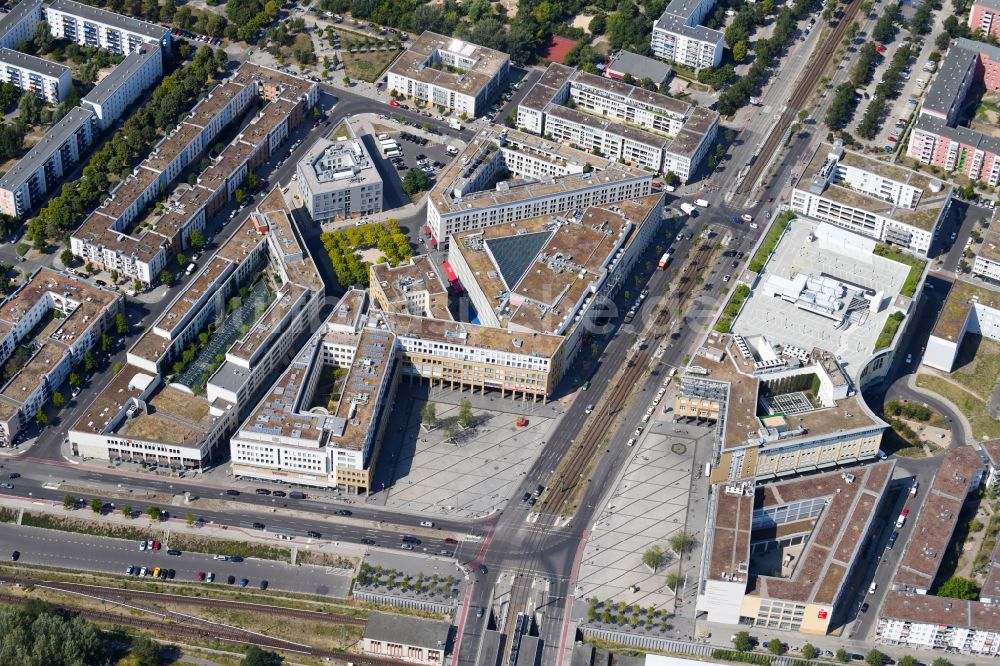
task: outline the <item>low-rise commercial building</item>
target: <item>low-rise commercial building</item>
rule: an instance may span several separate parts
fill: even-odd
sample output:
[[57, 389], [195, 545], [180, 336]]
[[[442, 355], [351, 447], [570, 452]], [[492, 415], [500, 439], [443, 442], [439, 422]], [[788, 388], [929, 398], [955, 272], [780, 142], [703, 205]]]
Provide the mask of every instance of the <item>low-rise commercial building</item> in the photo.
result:
[[988, 656], [1000, 656], [1000, 606], [991, 603], [998, 583], [991, 577], [983, 589], [986, 599], [968, 600], [934, 596], [930, 594], [941, 565], [951, 548], [951, 542], [968, 496], [980, 486], [983, 480], [984, 466], [978, 455], [969, 447], [960, 447], [946, 452], [931, 486], [920, 491], [926, 496], [911, 530], [911, 536], [893, 577], [892, 586], [880, 608], [875, 640], [883, 644]]
[[875, 160], [846, 150], [839, 141], [835, 144], [820, 144], [796, 183], [791, 196], [791, 209], [800, 215], [837, 225], [854, 232], [897, 246], [919, 256], [927, 256], [935, 230], [950, 206], [951, 186], [907, 169]]
[[7, 48], [0, 48], [0, 80], [13, 85], [23, 92], [31, 92], [43, 101], [54, 105], [59, 103], [69, 94], [72, 83], [71, 68]]
[[45, 19], [53, 36], [58, 39], [67, 39], [83, 46], [105, 49], [116, 54], [129, 55], [145, 44], [157, 44], [163, 48], [170, 50], [170, 29], [127, 16], [70, 0], [53, 0], [45, 9]]
[[623, 80], [627, 75], [632, 77], [636, 82], [640, 82], [647, 78], [658, 86], [667, 82], [671, 76], [672, 70], [670, 66], [662, 61], [651, 58], [626, 50], [621, 50], [616, 53], [607, 64], [604, 71], [605, 75], [616, 80]]
[[387, 90], [472, 117], [482, 115], [492, 99], [508, 85], [510, 60], [507, 54], [451, 37], [424, 31], [405, 52], [396, 59], [386, 72]]
[[93, 144], [99, 131], [92, 110], [75, 106], [57, 123], [6, 173], [0, 179], [0, 212], [20, 219], [47, 199], [46, 194], [56, 189], [66, 173], [82, 160]]
[[363, 653], [371, 656], [392, 658], [427, 666], [443, 666], [450, 629], [449, 622], [413, 617], [404, 617], [377, 612], [372, 612], [369, 616], [363, 639]]
[[82, 100], [82, 106], [92, 108], [98, 120], [99, 127], [103, 130], [115, 123], [132, 103], [136, 101], [143, 92], [158, 81], [162, 75], [162, 49], [156, 44], [140, 44], [109, 74], [96, 85]]
[[653, 175], [641, 169], [621, 164], [609, 157], [598, 157], [527, 133], [498, 126], [489, 126], [478, 133], [465, 149], [440, 175], [429, 195], [427, 221], [433, 244], [443, 249], [452, 234], [547, 215], [643, 197], [651, 193]]
[[945, 372], [951, 372], [964, 337], [968, 333], [977, 334], [992, 340], [1000, 340], [1000, 293], [986, 287], [972, 284], [958, 278], [952, 285], [928, 339], [925, 352], [921, 360], [922, 363]]
[[19, 363], [15, 373], [0, 389], [0, 446], [10, 446], [24, 427], [49, 400], [65, 381], [72, 369], [81, 365], [85, 354], [96, 346], [104, 332], [112, 328], [115, 317], [121, 310], [121, 300], [115, 292], [96, 286], [85, 280], [46, 268], [40, 268], [20, 287], [0, 304], [0, 363]]
[[832, 617], [854, 601], [847, 583], [868, 544], [875, 517], [886, 494], [895, 463], [890, 461], [758, 486], [752, 482], [715, 484], [710, 495], [696, 610], [707, 613], [708, 622], [751, 625], [766, 630], [790, 631], [816, 635], [827, 635]]
[[688, 180], [706, 156], [717, 134], [719, 114], [703, 107], [697, 107], [655, 92], [553, 63], [518, 105], [517, 126], [526, 130], [595, 154], [628, 161], [656, 172], [673, 172], [683, 183]]
[[700, 25], [714, 6], [715, 0], [672, 0], [666, 7], [662, 15], [654, 22], [651, 40], [651, 48], [654, 55], [665, 60], [678, 63], [696, 70], [720, 65], [723, 53], [724, 39], [723, 32]]
[[373, 214], [381, 212], [383, 203], [383, 183], [362, 140], [353, 136], [347, 139], [334, 141], [323, 139], [316, 141], [296, 166], [298, 191], [311, 218], [317, 222], [323, 222]]

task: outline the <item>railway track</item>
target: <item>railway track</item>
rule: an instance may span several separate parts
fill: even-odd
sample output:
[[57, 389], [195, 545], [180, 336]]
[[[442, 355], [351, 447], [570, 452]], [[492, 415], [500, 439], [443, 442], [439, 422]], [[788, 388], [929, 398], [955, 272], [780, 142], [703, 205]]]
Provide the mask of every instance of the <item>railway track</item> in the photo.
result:
[[[739, 195], [747, 195], [751, 192], [764, 169], [768, 166], [771, 156], [777, 154], [786, 132], [795, 120], [800, 109], [805, 105], [819, 80], [823, 75], [842, 41], [847, 28], [854, 20], [862, 4], [862, 0], [851, 0], [845, 7], [844, 14], [831, 34], [807, 64], [804, 76], [800, 79], [787, 104], [785, 110], [773, 126], [754, 163], [736, 191]], [[817, 66], [809, 66], [809, 63], [817, 63]]]
[[539, 512], [557, 514], [565, 508], [565, 504], [574, 496], [579, 485], [586, 483], [585, 470], [596, 459], [604, 440], [609, 423], [625, 406], [628, 398], [636, 388], [639, 378], [652, 355], [655, 344], [666, 335], [670, 311], [680, 311], [697, 286], [697, 278], [704, 270], [712, 253], [712, 244], [701, 243], [687, 263], [665, 306], [661, 307], [654, 321], [655, 336], [629, 360], [625, 371], [605, 395], [597, 418], [588, 420], [583, 433], [577, 440], [576, 449], [561, 474], [544, 494], [537, 508]]
[[242, 610], [304, 620], [352, 626], [365, 626], [366, 620], [352, 616], [331, 614], [320, 611], [315, 611], [239, 601], [195, 597], [183, 595], [116, 588], [107, 588], [101, 586], [77, 583], [57, 582], [0, 577], [0, 581], [14, 583], [28, 584], [75, 593], [81, 593], [108, 599], [137, 599], [167, 603], [175, 603], [210, 608], [224, 608], [230, 610]]

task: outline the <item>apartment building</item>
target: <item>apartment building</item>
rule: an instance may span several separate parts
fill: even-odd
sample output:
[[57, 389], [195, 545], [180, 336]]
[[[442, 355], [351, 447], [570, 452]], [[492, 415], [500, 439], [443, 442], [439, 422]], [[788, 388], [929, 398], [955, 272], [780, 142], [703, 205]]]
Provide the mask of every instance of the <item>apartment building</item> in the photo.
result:
[[67, 39], [83, 46], [105, 49], [113, 53], [128, 56], [145, 44], [155, 44], [169, 51], [171, 45], [169, 29], [127, 16], [70, 0], [54, 0], [45, 7], [45, 19], [53, 36], [58, 39]]
[[[252, 412], [230, 442], [233, 476], [336, 489], [353, 494], [366, 494], [372, 490], [374, 466], [388, 420], [387, 415], [398, 381], [394, 336], [379, 318], [365, 316], [366, 294], [359, 290], [349, 290], [336, 305], [329, 318], [310, 339]], [[330, 396], [332, 368], [346, 370], [343, 388], [339, 398]]]
[[482, 115], [496, 96], [508, 85], [510, 60], [507, 54], [451, 37], [424, 31], [405, 52], [398, 57], [389, 68], [386, 75], [386, 90], [472, 117]]
[[[918, 119], [911, 133], [907, 149], [907, 156], [923, 163], [939, 167], [951, 173], [958, 173], [993, 186], [1000, 184], [1000, 141], [994, 136], [995, 132], [958, 125], [960, 112], [966, 106], [968, 91], [980, 86], [989, 92], [1000, 90], [1000, 48], [986, 43], [960, 38], [951, 45], [925, 95]], [[970, 26], [976, 15], [976, 7], [983, 9], [983, 5], [975, 5], [970, 15]]]
[[834, 144], [820, 144], [794, 186], [791, 199], [791, 209], [801, 215], [840, 226], [851, 231], [901, 248], [919, 256], [927, 256], [935, 230], [950, 206], [951, 186], [908, 169], [884, 163], [844, 149], [839, 141]]
[[93, 111], [75, 106], [57, 123], [6, 173], [0, 179], [0, 212], [21, 219], [31, 210], [47, 200], [46, 194], [56, 189], [66, 173], [82, 160], [93, 144], [99, 132]]
[[316, 141], [296, 166], [298, 192], [311, 218], [316, 222], [323, 222], [362, 216], [381, 212], [383, 203], [383, 183], [361, 139], [354, 137], [353, 133], [348, 139], [333, 141], [324, 138]]
[[82, 100], [82, 106], [93, 109], [101, 130], [107, 129], [119, 119], [128, 107], [132, 105], [145, 90], [157, 82], [162, 75], [162, 50], [158, 45], [142, 44], [134, 49], [113, 71], [99, 82]]
[[23, 92], [33, 92], [40, 100], [54, 105], [59, 103], [69, 94], [72, 83], [71, 68], [7, 48], [0, 48], [0, 80], [13, 85]]
[[301, 240], [292, 228], [290, 213], [280, 190], [274, 189], [237, 231], [226, 240], [147, 332], [127, 351], [125, 367], [93, 401], [68, 432], [74, 455], [112, 459], [140, 460], [178, 467], [201, 468], [214, 460], [269, 381], [288, 365], [297, 344], [317, 327], [323, 294], [322, 281]]
[[707, 613], [708, 621], [734, 625], [743, 624], [763, 630], [791, 631], [811, 635], [827, 635], [832, 617], [855, 602], [847, 584], [854, 567], [863, 565], [862, 558], [873, 531], [875, 516], [885, 497], [895, 464], [892, 460], [763, 485], [751, 482], [717, 484], [710, 493], [696, 610]]
[[966, 333], [977, 334], [992, 340], [1000, 340], [1000, 293], [987, 287], [973, 284], [957, 278], [950, 289], [929, 337], [921, 363], [948, 373], [952, 371], [960, 347]]
[[700, 24], [715, 5], [714, 0], [672, 0], [666, 7], [662, 15], [654, 22], [651, 40], [651, 48], [654, 55], [665, 60], [678, 63], [696, 70], [708, 67], [717, 67], [721, 62], [724, 44], [724, 36], [721, 31], [710, 29]]
[[996, 0], [976, 0], [971, 6], [967, 25], [973, 33], [980, 32], [985, 36], [991, 35], [995, 37], [1000, 37], [1000, 21], [996, 20], [1000, 10], [1000, 3]]
[[[995, 657], [1000, 654], [1000, 608], [985, 599], [967, 600], [934, 596], [930, 594], [939, 569], [950, 549], [950, 544], [968, 496], [982, 484], [984, 473], [983, 460], [969, 447], [959, 447], [946, 453], [931, 485], [921, 491], [926, 497], [914, 521], [910, 539], [895, 571], [891, 587], [880, 610], [876, 631], [876, 640], [883, 644]], [[997, 582], [992, 571], [983, 590], [989, 600], [996, 589]]]
[[553, 62], [518, 106], [517, 127], [551, 138], [556, 142], [615, 159], [622, 159], [658, 173], [673, 172], [683, 182], [687, 181], [705, 158], [717, 134], [719, 113], [612, 79], [590, 74]]
[[8, 12], [0, 15], [0, 48], [16, 50], [22, 43], [29, 41], [33, 36], [35, 25], [43, 19], [43, 5], [42, 0], [24, 0], [10, 7]]
[[982, 242], [973, 262], [971, 274], [990, 280], [1000, 282], [1000, 231], [989, 229], [983, 233]]
[[429, 255], [418, 255], [411, 258], [408, 263], [392, 267], [387, 263], [370, 265], [369, 292], [373, 305], [384, 312], [408, 314], [423, 317], [448, 320], [452, 318], [448, 305], [448, 292], [439, 272]]
[[38, 268], [27, 281], [0, 304], [0, 362], [6, 363], [16, 354], [22, 354], [18, 370], [0, 389], [0, 446], [10, 446], [21, 431], [62, 385], [72, 370], [81, 365], [85, 354], [97, 345], [102, 334], [113, 327], [115, 317], [121, 310], [121, 298], [114, 292], [95, 285], [85, 280], [46, 268]]
[[[287, 139], [290, 130], [306, 119], [306, 107], [317, 99], [318, 84], [246, 63], [229, 80], [216, 87], [210, 95], [197, 104], [188, 118], [156, 147], [150, 155], [111, 194], [70, 237], [70, 250], [85, 261], [148, 285], [153, 283], [170, 258], [185, 248], [192, 232], [203, 230], [208, 219], [227, 203], [246, 180], [249, 172], [267, 160], [272, 151]], [[181, 184], [169, 190], [183, 170], [195, 163], [223, 129], [241, 118], [261, 96], [269, 100], [197, 178], [194, 185]], [[150, 202], [168, 192], [168, 204], [161, 210], [147, 212]]]
[[599, 157], [520, 131], [490, 125], [478, 133], [465, 149], [440, 175], [429, 196], [427, 223], [434, 246], [444, 248], [454, 233], [642, 197], [651, 194], [653, 175], [641, 169], [622, 164], [608, 157]]

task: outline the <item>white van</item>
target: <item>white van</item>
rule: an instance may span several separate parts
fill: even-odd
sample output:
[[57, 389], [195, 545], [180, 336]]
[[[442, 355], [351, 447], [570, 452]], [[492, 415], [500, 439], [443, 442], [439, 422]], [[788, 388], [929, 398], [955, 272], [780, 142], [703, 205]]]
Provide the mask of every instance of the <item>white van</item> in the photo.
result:
[[192, 263], [190, 263], [187, 267], [185, 271], [186, 275], [191, 275], [194, 271], [196, 268], [196, 264]]
[[457, 155], [459, 151], [457, 147], [450, 145], [449, 144], [446, 148], [446, 152], [451, 155]]

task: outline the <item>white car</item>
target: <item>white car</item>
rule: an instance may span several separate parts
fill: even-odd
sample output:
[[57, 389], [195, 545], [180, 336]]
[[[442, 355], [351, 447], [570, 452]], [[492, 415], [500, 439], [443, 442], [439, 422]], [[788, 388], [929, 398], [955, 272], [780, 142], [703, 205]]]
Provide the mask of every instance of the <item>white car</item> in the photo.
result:
[[870, 586], [868, 592], [869, 594], [873, 594], [876, 592], [877, 588], [877, 583], [873, 581]]
[[426, 527], [433, 527], [433, 522], [431, 521], [421, 521], [419, 526]]
[[212, 560], [221, 561], [228, 561], [230, 557], [223, 555], [214, 555]]
[[585, 413], [588, 414], [592, 413], [593, 409], [593, 404], [588, 404], [585, 409]]
[[910, 354], [908, 353], [906, 357], [906, 362], [907, 364], [911, 364], [912, 362], [912, 354]]
[[636, 442], [636, 438], [635, 437], [628, 439], [627, 445], [628, 447], [632, 447], [634, 446]]
[[759, 225], [755, 222], [751, 222], [748, 226], [752, 229], [758, 229], [759, 227]]

